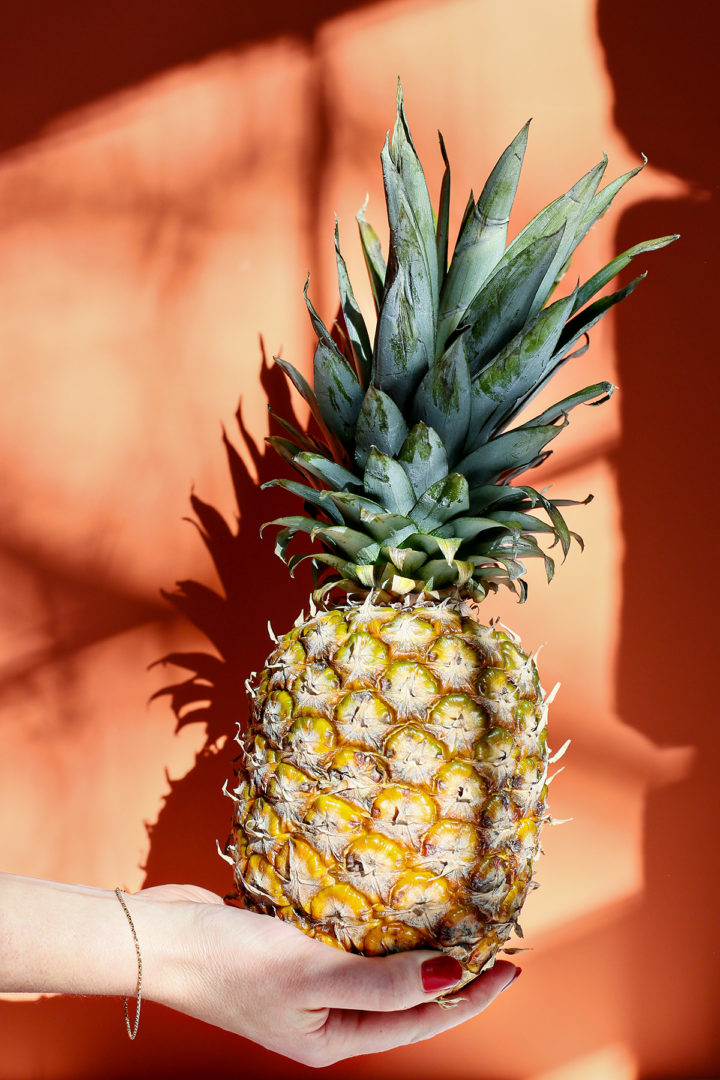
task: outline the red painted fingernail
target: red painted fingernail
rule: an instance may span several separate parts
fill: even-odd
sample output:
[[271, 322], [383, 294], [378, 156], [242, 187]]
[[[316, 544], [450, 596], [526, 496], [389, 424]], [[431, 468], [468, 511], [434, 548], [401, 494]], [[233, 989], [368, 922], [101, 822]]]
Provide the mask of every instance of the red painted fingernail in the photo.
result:
[[453, 986], [460, 980], [463, 972], [462, 966], [455, 958], [445, 955], [424, 961], [421, 966], [421, 977], [423, 988], [426, 992], [430, 993]]
[[514, 973], [510, 979], [503, 988], [502, 992], [507, 989], [518, 979], [521, 974], [523, 969], [520, 967], [516, 967]]

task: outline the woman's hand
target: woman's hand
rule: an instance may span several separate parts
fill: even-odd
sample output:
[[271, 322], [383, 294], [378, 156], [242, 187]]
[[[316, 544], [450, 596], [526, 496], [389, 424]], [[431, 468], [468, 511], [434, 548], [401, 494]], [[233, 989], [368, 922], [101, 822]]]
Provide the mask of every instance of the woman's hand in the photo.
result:
[[[283, 921], [225, 905], [219, 896], [192, 886], [167, 885], [125, 897], [135, 921], [143, 954], [146, 996], [202, 1020], [241, 1035], [303, 1064], [322, 1066], [353, 1055], [376, 1052], [431, 1037], [480, 1013], [520, 972], [514, 965], [502, 960], [459, 992], [464, 1001], [444, 1010], [433, 999], [452, 988], [460, 976], [459, 964], [443, 954], [429, 951], [412, 951], [381, 958], [364, 958], [315, 941]], [[167, 961], [167, 934], [178, 945]], [[162, 910], [165, 936], [155, 916]]]

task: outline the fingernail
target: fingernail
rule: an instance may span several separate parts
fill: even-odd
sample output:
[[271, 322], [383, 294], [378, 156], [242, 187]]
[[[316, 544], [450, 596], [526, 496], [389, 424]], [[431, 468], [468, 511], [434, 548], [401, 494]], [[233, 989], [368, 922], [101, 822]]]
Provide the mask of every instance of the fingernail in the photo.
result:
[[421, 978], [424, 991], [430, 993], [453, 986], [460, 980], [463, 972], [462, 966], [455, 958], [445, 955], [424, 961], [421, 966]]
[[508, 989], [519, 977], [522, 973], [522, 967], [516, 967], [511, 977], [503, 988], [501, 992]]

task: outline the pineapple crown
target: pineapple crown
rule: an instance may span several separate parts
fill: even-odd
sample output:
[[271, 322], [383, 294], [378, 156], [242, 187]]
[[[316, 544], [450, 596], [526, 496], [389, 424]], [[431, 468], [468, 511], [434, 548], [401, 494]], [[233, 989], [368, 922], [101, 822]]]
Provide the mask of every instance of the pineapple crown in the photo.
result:
[[[304, 514], [277, 518], [276, 553], [293, 569], [306, 559], [312, 562], [316, 600], [333, 589], [385, 598], [452, 595], [480, 600], [502, 583], [526, 599], [523, 557], [542, 557], [550, 581], [555, 563], [537, 541], [544, 534], [567, 555], [572, 539], [583, 542], [567, 525], [560, 509], [579, 501], [553, 498], [514, 480], [549, 457], [548, 445], [568, 423], [569, 412], [580, 404], [600, 405], [615, 389], [609, 381], [586, 386], [529, 419], [517, 418], [563, 365], [588, 350], [588, 331], [608, 310], [631, 293], [645, 274], [616, 290], [594, 299], [636, 256], [664, 247], [678, 237], [671, 235], [635, 244], [561, 299], [551, 299], [579, 243], [642, 164], [600, 188], [606, 157], [539, 213], [506, 245], [509, 220], [527, 144], [527, 123], [500, 157], [477, 200], [471, 191], [450, 262], [448, 256], [450, 169], [443, 138], [438, 136], [445, 167], [436, 215], [407, 121], [399, 82], [396, 119], [381, 154], [390, 237], [387, 265], [377, 235], [360, 209], [357, 220], [377, 318], [373, 342], [354, 295], [334, 227], [340, 303], [336, 322], [328, 329], [303, 290], [317, 341], [313, 364], [313, 387], [286, 359], [274, 358], [309, 407], [320, 434], [306, 433], [279, 419], [286, 435], [267, 440], [303, 479], [276, 479], [263, 486], [278, 486], [304, 499]], [[288, 543], [298, 532], [320, 541], [324, 550], [287, 556]]]

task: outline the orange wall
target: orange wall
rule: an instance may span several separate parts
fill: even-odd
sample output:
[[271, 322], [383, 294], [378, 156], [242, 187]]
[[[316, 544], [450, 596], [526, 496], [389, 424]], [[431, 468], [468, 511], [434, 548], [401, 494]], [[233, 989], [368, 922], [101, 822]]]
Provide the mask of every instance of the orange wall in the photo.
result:
[[[716, 31], [709, 12], [679, 24], [676, 4], [659, 0], [645, 14], [621, 0], [400, 0], [247, 7], [230, 0], [79, 5], [28, 0], [0, 41], [0, 380], [0, 568], [4, 580], [0, 612], [0, 868], [106, 887], [188, 879], [225, 893], [231, 884], [214, 846], [227, 832], [227, 801], [218, 793], [233, 754], [217, 711], [177, 731], [167, 700], [145, 701], [175, 673], [146, 666], [172, 649], [201, 646], [197, 636], [158, 596], [179, 577], [214, 581], [195, 531], [182, 521], [189, 490], [233, 514], [218, 421], [242, 448], [240, 548], [252, 568], [236, 646], [247, 670], [262, 663], [266, 620], [281, 630], [304, 602], [306, 584], [292, 583], [256, 530], [275, 505], [254, 487], [276, 464], [261, 448], [267, 420], [258, 338], [308, 370], [311, 338], [300, 290], [309, 267], [315, 303], [328, 318], [333, 314], [333, 212], [358, 294], [367, 302], [353, 216], [369, 191], [368, 217], [382, 232], [383, 208], [378, 153], [392, 116], [395, 78], [401, 73], [412, 131], [436, 194], [441, 164], [434, 131], [442, 129], [453, 164], [454, 218], [528, 115], [534, 118], [514, 228], [608, 151], [613, 177], [647, 154], [651, 163], [587, 239], [574, 271], [585, 274], [637, 240], [678, 230], [683, 241], [645, 262], [651, 274], [626, 307], [595, 330], [591, 352], [558, 381], [558, 394], [609, 376], [621, 391], [601, 410], [581, 410], [544, 473], [562, 494], [596, 499], [571, 519], [588, 543], [583, 557], [575, 550], [548, 589], [533, 572], [529, 605], [490, 604], [540, 654], [544, 683], [563, 682], [552, 715], [553, 745], [574, 741], [552, 793], [554, 815], [574, 822], [549, 832], [539, 872], [542, 888], [527, 904], [523, 980], [487, 1014], [433, 1042], [331, 1067], [326, 1076], [501, 1078], [505, 1080], [634, 1080], [720, 1073], [718, 959], [713, 916], [720, 879], [714, 855], [713, 578], [719, 520], [709, 462], [716, 444], [714, 327], [717, 280], [708, 240], [717, 230], [715, 142], [710, 140]], [[128, 1044], [118, 1001], [0, 1001], [0, 1075], [7, 1080], [222, 1075], [301, 1076], [311, 1072], [169, 1011], [148, 1007], [138, 1044]], [[238, 437], [233, 414], [239, 396], [248, 438]]]

